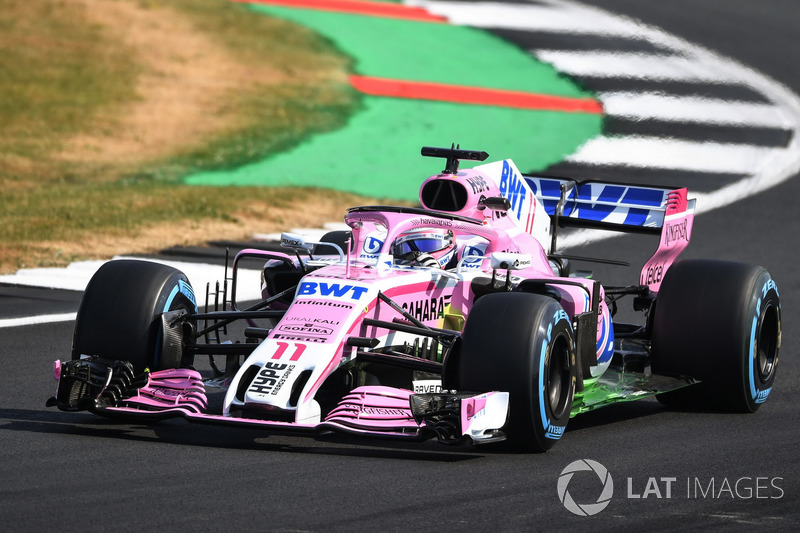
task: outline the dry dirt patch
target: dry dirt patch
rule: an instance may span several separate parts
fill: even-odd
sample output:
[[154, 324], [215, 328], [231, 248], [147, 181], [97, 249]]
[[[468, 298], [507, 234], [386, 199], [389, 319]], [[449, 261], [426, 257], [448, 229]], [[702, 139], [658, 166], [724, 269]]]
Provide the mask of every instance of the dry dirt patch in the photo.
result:
[[210, 36], [196, 30], [186, 16], [161, 3], [99, 0], [68, 0], [83, 7], [87, 20], [106, 29], [108, 35], [128, 49], [141, 69], [136, 85], [137, 99], [122, 110], [115, 109], [100, 113], [92, 133], [78, 135], [69, 140], [60, 157], [73, 161], [92, 160], [98, 162], [120, 163], [155, 159], [175, 152], [176, 148], [187, 147], [203, 139], [227, 130], [237, 118], [231, 106], [227, 105], [226, 95], [239, 88], [278, 83], [286, 76], [266, 63], [261, 65], [243, 64]]
[[[75, 260], [154, 251], [177, 244], [191, 245], [222, 239], [241, 240], [256, 234], [341, 219], [347, 206], [372, 202], [341, 193], [317, 194], [302, 190], [199, 188], [182, 186], [171, 181], [191, 165], [236, 164], [239, 158], [283, 149], [307, 135], [339, 127], [359, 103], [355, 93], [346, 82], [350, 60], [308, 31], [281, 20], [255, 14], [222, 0], [42, 0], [11, 0], [15, 7], [35, 7], [10, 20], [22, 20], [30, 27], [13, 35], [18, 39], [46, 39], [45, 45], [18, 48], [32, 52], [45, 72], [53, 61], [52, 47], [58, 45], [61, 70], [54, 84], [35, 79], [26, 89], [34, 96], [44, 85], [49, 91], [51, 108], [69, 111], [61, 116], [38, 109], [21, 115], [23, 123], [46, 115], [55, 126], [32, 138], [42, 145], [21, 154], [0, 155], [0, 171], [11, 168], [13, 177], [4, 186], [7, 210], [0, 212], [6, 230], [0, 241], [0, 273], [32, 266], [61, 266]], [[71, 40], [67, 32], [74, 27], [90, 30]], [[97, 68], [81, 79], [84, 63]], [[24, 144], [31, 139], [12, 137], [10, 143]], [[72, 99], [60, 99], [59, 87]]]

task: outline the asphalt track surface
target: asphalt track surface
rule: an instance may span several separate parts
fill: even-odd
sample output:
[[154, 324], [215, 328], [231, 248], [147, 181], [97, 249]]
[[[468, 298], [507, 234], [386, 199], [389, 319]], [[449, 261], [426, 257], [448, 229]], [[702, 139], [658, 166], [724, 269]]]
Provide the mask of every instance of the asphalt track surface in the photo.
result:
[[[547, 454], [530, 456], [470, 447], [446, 448], [431, 442], [420, 445], [276, 436], [172, 421], [154, 426], [115, 424], [83, 414], [67, 414], [44, 408], [44, 400], [53, 392], [54, 382], [48, 378], [53, 358], [66, 357], [71, 338], [72, 321], [3, 329], [0, 407], [0, 522], [5, 531], [149, 530], [164, 529], [291, 531], [400, 530], [562, 530], [582, 527], [597, 530], [757, 529], [796, 530], [800, 522], [800, 475], [796, 399], [800, 391], [800, 371], [796, 356], [799, 289], [795, 274], [800, 219], [795, 206], [800, 194], [800, 181], [796, 177], [771, 190], [698, 217], [686, 257], [710, 257], [766, 265], [779, 284], [783, 305], [783, 347], [776, 385], [767, 403], [754, 415], [670, 412], [651, 399], [612, 407], [572, 419], [563, 439]], [[596, 0], [592, 4], [634, 17], [749, 64], [800, 92], [800, 75], [793, 56], [800, 44], [795, 25], [800, 13], [795, 1], [696, 0]], [[592, 517], [574, 516], [560, 503], [556, 488], [562, 469], [579, 459], [592, 459], [604, 465], [614, 480], [614, 495], [607, 509]], [[0, 288], [3, 307], [20, 305], [50, 313], [74, 310], [76, 295], [37, 289]], [[623, 238], [586, 247], [580, 253], [622, 258], [638, 266], [654, 245], [651, 241]], [[599, 481], [578, 477], [569, 487], [576, 501], [587, 501], [599, 495]], [[596, 268], [598, 278], [615, 283], [615, 277], [635, 279], [635, 270]]]

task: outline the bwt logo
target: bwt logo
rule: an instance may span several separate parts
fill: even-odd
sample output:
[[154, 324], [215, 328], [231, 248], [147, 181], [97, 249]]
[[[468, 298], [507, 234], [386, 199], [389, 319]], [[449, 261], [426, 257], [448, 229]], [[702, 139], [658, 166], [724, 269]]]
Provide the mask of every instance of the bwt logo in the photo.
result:
[[306, 281], [301, 283], [297, 292], [298, 296], [312, 296], [316, 295], [326, 297], [333, 297], [338, 299], [342, 299], [346, 297], [352, 300], [358, 300], [368, 291], [367, 287], [358, 286], [346, 284], [319, 282], [310, 282]]
[[523, 182], [523, 178], [517, 175], [514, 170], [507, 161], [503, 161], [503, 165], [499, 187], [501, 194], [510, 201], [511, 205], [510, 213], [515, 213], [517, 220], [521, 219], [521, 214], [523, 203], [526, 197], [527, 187]]
[[[610, 502], [614, 491], [613, 479], [607, 469], [599, 462], [588, 459], [581, 459], [570, 463], [560, 474], [557, 485], [557, 490], [560, 501], [568, 511], [580, 516], [591, 516], [597, 514], [606, 508]], [[585, 471], [594, 472], [599, 480], [602, 488], [595, 502], [578, 504], [573, 498], [568, 489], [575, 473]]]

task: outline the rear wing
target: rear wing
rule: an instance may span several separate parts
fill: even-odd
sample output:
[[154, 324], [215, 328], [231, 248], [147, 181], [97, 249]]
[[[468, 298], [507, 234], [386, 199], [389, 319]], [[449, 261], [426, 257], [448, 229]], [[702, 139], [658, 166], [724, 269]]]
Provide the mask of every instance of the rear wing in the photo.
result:
[[[546, 176], [534, 176], [526, 175], [525, 179], [550, 216], [558, 219], [557, 227], [569, 227], [592, 228], [620, 231], [659, 234], [663, 224], [666, 211], [671, 197], [680, 196], [681, 189], [667, 187], [635, 185], [593, 180], [580, 182], [572, 179]], [[564, 206], [558, 207], [562, 201]]]
[[653, 256], [642, 268], [640, 283], [657, 292], [667, 269], [688, 244], [691, 234], [695, 203], [695, 199], [687, 199], [688, 189], [682, 188], [648, 186], [598, 181], [578, 181], [560, 177], [526, 175], [524, 178], [544, 207], [552, 221], [551, 244], [551, 253], [555, 253], [558, 229], [568, 227], [589, 228], [660, 235], [659, 247]]

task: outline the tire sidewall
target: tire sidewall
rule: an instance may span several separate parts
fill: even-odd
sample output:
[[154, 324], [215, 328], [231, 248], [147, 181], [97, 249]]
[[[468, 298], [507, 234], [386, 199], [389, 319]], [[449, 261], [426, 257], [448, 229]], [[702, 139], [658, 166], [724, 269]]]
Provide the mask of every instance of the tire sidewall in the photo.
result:
[[[780, 343], [780, 301], [777, 286], [767, 272], [763, 271], [757, 279], [747, 312], [748, 322], [751, 324], [747, 339], [747, 349], [741, 365], [742, 381], [745, 389], [742, 396], [746, 399], [746, 409], [752, 412], [766, 401], [772, 389], [779, 357]], [[759, 359], [759, 351], [765, 349], [772, 352], [771, 347], [760, 345], [775, 342], [774, 355], [768, 358], [769, 369], [766, 373], [761, 371]], [[769, 339], [769, 330], [773, 328], [772, 320], [777, 320], [777, 338]]]
[[181, 271], [175, 271], [167, 280], [158, 296], [152, 319], [152, 327], [155, 333], [155, 339], [152, 343], [153, 347], [152, 370], [164, 370], [181, 366], [183, 354], [179, 352], [175, 352], [168, 354], [162, 353], [162, 339], [164, 335], [159, 317], [163, 314], [171, 311], [184, 310], [188, 313], [193, 314], [197, 312], [197, 307], [195, 295], [187, 277]]
[[[572, 325], [566, 312], [557, 304], [548, 309], [541, 328], [533, 345], [534, 352], [531, 360], [534, 367], [532, 375], [534, 376], [530, 408], [532, 423], [540, 426], [543, 432], [533, 431], [533, 437], [539, 440], [540, 447], [547, 449], [553, 446], [563, 435], [569, 420], [576, 382], [575, 352]], [[562, 366], [564, 357], [568, 357], [569, 370], [567, 379], [569, 391], [562, 393], [554, 409], [549, 397], [550, 382], [556, 366]]]

